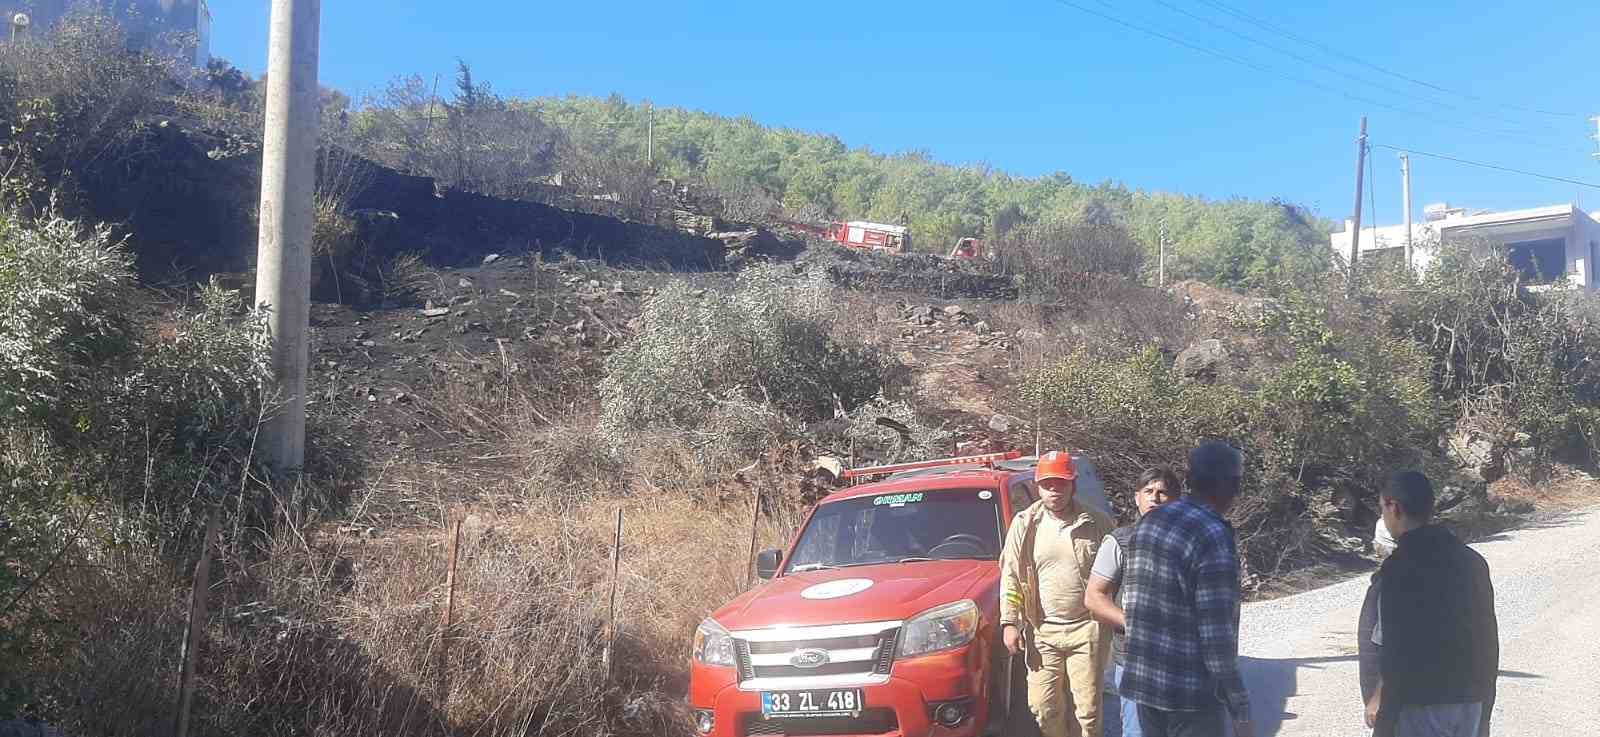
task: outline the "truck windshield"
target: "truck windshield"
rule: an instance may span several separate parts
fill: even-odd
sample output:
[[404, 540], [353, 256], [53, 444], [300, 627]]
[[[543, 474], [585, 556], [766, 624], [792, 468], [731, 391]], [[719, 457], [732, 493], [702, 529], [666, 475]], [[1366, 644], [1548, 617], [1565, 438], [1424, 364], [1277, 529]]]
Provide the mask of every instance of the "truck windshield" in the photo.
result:
[[954, 489], [861, 497], [820, 505], [803, 531], [786, 571], [790, 572], [913, 560], [969, 559], [998, 560], [1001, 545], [999, 511], [994, 491], [975, 489]]

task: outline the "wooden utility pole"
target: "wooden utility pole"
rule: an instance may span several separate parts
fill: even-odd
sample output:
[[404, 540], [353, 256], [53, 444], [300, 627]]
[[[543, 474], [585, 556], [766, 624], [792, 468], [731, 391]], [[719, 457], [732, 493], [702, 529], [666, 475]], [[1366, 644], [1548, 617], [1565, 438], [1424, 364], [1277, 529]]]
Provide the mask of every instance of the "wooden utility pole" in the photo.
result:
[[446, 594], [444, 610], [441, 624], [440, 661], [440, 688], [444, 709], [448, 712], [450, 701], [450, 644], [454, 622], [453, 619], [462, 521], [458, 519], [453, 524], [449, 552], [446, 583]]
[[1405, 235], [1405, 248], [1404, 252], [1405, 262], [1408, 270], [1414, 269], [1412, 218], [1412, 206], [1410, 180], [1409, 158], [1407, 153], [1401, 152], [1399, 156], [1401, 163]]
[[607, 640], [603, 656], [607, 685], [611, 682], [614, 672], [615, 650], [619, 580], [620, 576], [620, 557], [622, 541], [623, 517], [623, 509], [618, 507], [616, 517], [611, 577], [610, 606], [609, 621], [607, 631]]
[[174, 729], [175, 737], [187, 737], [189, 730], [190, 711], [193, 697], [195, 664], [208, 619], [208, 598], [210, 578], [211, 552], [216, 545], [219, 532], [219, 511], [217, 505], [212, 505], [208, 512], [201, 554], [194, 573], [188, 621], [181, 654], [180, 690]]
[[318, 79], [320, 0], [272, 0], [271, 9], [259, 219], [256, 300], [267, 316], [274, 390], [280, 407], [262, 426], [260, 447], [267, 464], [280, 469], [301, 469], [304, 460], [307, 348], [316, 155], [320, 105]]
[[1361, 119], [1356, 170], [1354, 215], [1349, 260], [1348, 288], [1353, 292], [1355, 287], [1357, 267], [1359, 260], [1359, 247], [1362, 213], [1363, 176], [1367, 151], [1367, 119], [1365, 115]]
[[747, 572], [746, 589], [754, 584], [759, 529], [761, 494], [760, 486], [752, 483], [753, 495], [753, 502], [750, 544], [747, 559]]
[[1165, 266], [1167, 251], [1167, 238], [1168, 234], [1166, 221], [1164, 217], [1160, 222], [1159, 227], [1158, 275], [1158, 287], [1164, 288], [1166, 271]]

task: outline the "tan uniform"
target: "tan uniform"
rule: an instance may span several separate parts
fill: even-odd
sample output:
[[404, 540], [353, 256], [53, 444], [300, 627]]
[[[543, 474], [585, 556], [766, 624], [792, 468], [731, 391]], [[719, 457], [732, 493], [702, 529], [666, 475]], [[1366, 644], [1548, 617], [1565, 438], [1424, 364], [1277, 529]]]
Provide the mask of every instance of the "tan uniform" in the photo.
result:
[[1017, 515], [1008, 533], [1002, 559], [1001, 622], [1018, 626], [1025, 635], [1029, 704], [1045, 737], [1100, 737], [1101, 674], [1110, 634], [1091, 618], [1084, 601], [1084, 592], [1099, 544], [1112, 528], [1112, 520], [1073, 503], [1061, 520], [1038, 502]]

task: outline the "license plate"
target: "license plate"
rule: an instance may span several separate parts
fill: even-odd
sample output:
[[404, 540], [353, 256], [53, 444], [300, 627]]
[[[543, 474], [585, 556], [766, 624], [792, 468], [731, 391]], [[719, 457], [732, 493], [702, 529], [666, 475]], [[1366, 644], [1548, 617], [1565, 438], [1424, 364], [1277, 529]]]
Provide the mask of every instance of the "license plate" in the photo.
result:
[[859, 717], [864, 707], [864, 698], [862, 689], [820, 689], [816, 690], [778, 691], [761, 692], [763, 718], [769, 719], [815, 717]]

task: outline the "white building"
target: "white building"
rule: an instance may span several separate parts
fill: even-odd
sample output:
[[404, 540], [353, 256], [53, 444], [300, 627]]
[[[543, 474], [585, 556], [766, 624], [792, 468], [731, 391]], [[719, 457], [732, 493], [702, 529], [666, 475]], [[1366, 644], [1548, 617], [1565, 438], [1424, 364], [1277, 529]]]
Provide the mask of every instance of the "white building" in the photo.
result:
[[[1563, 277], [1578, 287], [1600, 288], [1600, 275], [1595, 267], [1600, 263], [1600, 212], [1591, 214], [1569, 204], [1501, 212], [1472, 211], [1441, 204], [1426, 206], [1423, 220], [1412, 225], [1413, 266], [1423, 272], [1436, 261], [1440, 243], [1466, 241], [1506, 249], [1509, 260], [1526, 275], [1531, 283], [1552, 283]], [[1407, 229], [1403, 224], [1361, 229], [1360, 258], [1402, 261]], [[1349, 259], [1352, 223], [1347, 220], [1343, 231], [1330, 234], [1330, 245], [1341, 262]]]

